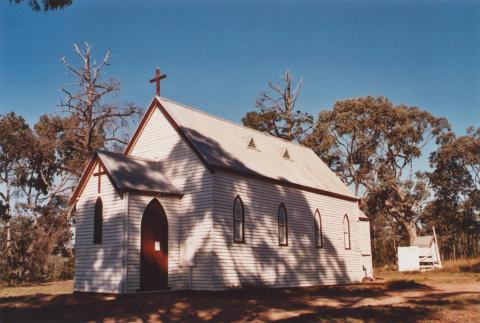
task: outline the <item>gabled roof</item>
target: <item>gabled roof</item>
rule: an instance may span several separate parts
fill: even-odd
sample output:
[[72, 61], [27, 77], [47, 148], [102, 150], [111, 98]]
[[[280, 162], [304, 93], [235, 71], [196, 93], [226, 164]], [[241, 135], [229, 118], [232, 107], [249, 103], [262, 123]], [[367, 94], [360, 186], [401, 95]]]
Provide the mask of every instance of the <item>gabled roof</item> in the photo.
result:
[[133, 191], [163, 195], [176, 195], [181, 196], [182, 194], [170, 181], [163, 173], [159, 162], [133, 157], [126, 156], [121, 154], [98, 150], [90, 160], [84, 173], [81, 178], [80, 182], [71, 198], [72, 203], [77, 198], [83, 189], [89, 176], [97, 162], [101, 163], [113, 185], [119, 192], [129, 191]]
[[419, 236], [421, 237], [416, 237], [416, 238], [413, 243], [412, 246], [424, 247], [430, 248], [434, 240], [434, 236]]
[[132, 157], [105, 151], [97, 151], [98, 155], [117, 188], [122, 191], [127, 190], [154, 192], [180, 195], [181, 193], [177, 189], [163, 173], [159, 162]]
[[[188, 141], [202, 161], [211, 169], [220, 169], [258, 176], [280, 182], [294, 185], [351, 200], [356, 201], [356, 197], [348, 188], [311, 149], [237, 124], [161, 97], [155, 97], [150, 107], [125, 152], [129, 153], [153, 107], [157, 106]], [[253, 138], [257, 149], [249, 149], [244, 138]], [[288, 148], [290, 159], [283, 158], [282, 153]]]

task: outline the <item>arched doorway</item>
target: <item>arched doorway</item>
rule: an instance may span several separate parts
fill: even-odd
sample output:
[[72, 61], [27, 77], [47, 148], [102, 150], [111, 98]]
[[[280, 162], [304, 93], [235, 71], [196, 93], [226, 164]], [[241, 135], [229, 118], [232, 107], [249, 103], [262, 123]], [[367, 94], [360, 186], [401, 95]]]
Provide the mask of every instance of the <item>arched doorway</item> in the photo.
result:
[[158, 199], [153, 199], [147, 206], [144, 212], [141, 223], [141, 250], [140, 273], [140, 289], [145, 291], [150, 290], [168, 289], [168, 221], [164, 210]]

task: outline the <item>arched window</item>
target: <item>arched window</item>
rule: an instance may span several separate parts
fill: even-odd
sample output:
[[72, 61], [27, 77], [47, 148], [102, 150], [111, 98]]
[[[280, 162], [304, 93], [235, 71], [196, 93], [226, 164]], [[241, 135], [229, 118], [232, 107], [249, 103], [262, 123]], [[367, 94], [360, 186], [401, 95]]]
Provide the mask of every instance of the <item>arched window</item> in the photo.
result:
[[244, 208], [242, 200], [241, 200], [240, 196], [237, 196], [234, 201], [233, 210], [233, 222], [234, 242], [240, 243], [245, 241], [244, 238]]
[[323, 246], [323, 239], [322, 224], [322, 220], [320, 214], [318, 210], [317, 209], [314, 216], [315, 228], [315, 243], [317, 248], [322, 248]]
[[349, 220], [347, 214], [346, 216], [345, 214], [343, 223], [344, 241], [344, 245], [345, 249], [351, 249], [350, 230]]
[[282, 246], [287, 246], [288, 244], [288, 227], [287, 212], [285, 207], [283, 203], [280, 205], [278, 209], [278, 235], [279, 245]]
[[96, 202], [95, 205], [94, 213], [93, 242], [95, 244], [101, 244], [102, 242], [102, 237], [103, 215], [103, 205], [101, 197], [98, 197]]

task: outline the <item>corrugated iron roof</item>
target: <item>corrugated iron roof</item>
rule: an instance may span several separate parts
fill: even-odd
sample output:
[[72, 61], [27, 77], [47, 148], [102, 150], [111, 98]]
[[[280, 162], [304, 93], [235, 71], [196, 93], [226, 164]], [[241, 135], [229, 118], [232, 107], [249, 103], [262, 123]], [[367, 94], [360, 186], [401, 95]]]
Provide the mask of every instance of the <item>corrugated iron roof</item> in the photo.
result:
[[425, 247], [431, 247], [432, 244], [434, 240], [434, 236], [420, 236], [415, 239], [412, 245], [412, 246]]
[[181, 195], [181, 193], [162, 172], [161, 164], [157, 162], [110, 152], [98, 150], [96, 153], [105, 167], [107, 172], [117, 189], [121, 191], [127, 191], [132, 190], [137, 191], [157, 193], [177, 195]]
[[[348, 188], [311, 149], [237, 124], [161, 97], [155, 97], [182, 131], [200, 155], [209, 166], [227, 169], [249, 174], [258, 175], [280, 181], [299, 185], [336, 194], [350, 198], [355, 200], [355, 196]], [[248, 147], [252, 137], [255, 143], [254, 149]], [[284, 158], [286, 148], [290, 158]]]

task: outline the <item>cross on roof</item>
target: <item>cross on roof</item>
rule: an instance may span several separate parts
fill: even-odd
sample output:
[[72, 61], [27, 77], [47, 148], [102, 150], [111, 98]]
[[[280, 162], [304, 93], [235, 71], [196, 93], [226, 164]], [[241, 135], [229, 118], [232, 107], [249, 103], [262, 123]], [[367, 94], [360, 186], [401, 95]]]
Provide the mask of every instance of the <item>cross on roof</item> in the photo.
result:
[[161, 75], [160, 70], [159, 68], [156, 68], [156, 73], [155, 77], [149, 80], [150, 83], [156, 82], [156, 95], [159, 96], [160, 96], [160, 80], [161, 80], [167, 77], [167, 75], [165, 74]]

